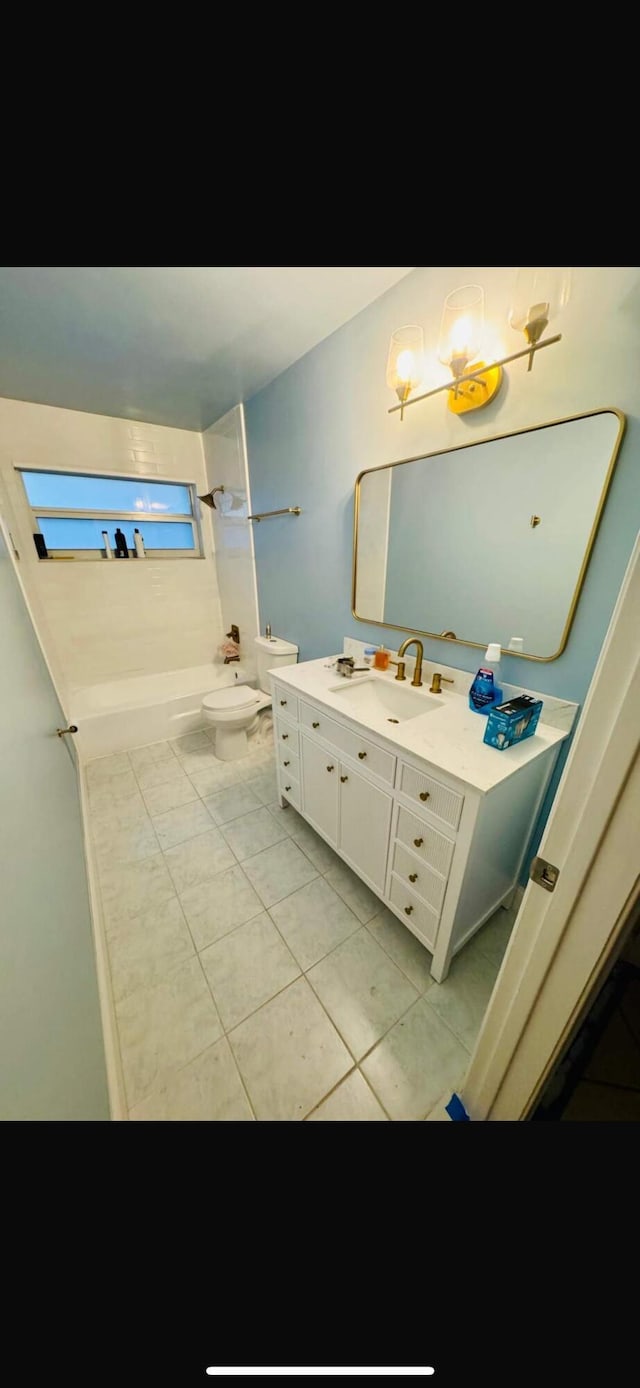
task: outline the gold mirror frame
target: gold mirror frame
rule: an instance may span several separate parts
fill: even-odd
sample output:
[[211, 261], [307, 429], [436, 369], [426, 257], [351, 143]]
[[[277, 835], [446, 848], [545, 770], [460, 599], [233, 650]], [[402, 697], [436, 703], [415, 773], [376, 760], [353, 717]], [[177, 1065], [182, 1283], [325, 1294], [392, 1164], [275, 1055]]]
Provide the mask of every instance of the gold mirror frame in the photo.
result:
[[618, 418], [619, 428], [596, 511], [558, 650], [550, 656], [540, 656], [501, 648], [504, 654], [541, 663], [548, 663], [558, 658], [565, 649], [613, 475], [626, 425], [626, 415], [615, 407], [602, 407], [597, 409], [555, 419], [536, 425], [484, 439], [471, 441], [453, 448], [446, 448], [427, 454], [422, 454], [361, 471], [356, 478], [355, 489], [351, 605], [353, 618], [365, 624], [414, 634], [478, 649], [485, 649], [488, 642], [474, 642], [460, 638], [446, 637], [441, 634], [411, 627], [402, 627], [395, 624], [359, 616], [356, 610], [356, 594], [358, 547], [358, 525], [360, 506], [360, 490], [363, 478], [370, 474], [474, 447], [546, 428], [603, 414], [613, 414]]

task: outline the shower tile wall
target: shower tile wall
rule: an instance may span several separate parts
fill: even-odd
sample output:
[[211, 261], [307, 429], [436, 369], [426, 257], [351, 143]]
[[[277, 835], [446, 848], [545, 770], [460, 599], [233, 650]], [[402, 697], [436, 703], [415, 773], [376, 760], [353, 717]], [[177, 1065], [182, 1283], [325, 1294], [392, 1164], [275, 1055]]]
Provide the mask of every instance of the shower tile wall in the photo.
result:
[[205, 491], [206, 480], [201, 435], [187, 431], [0, 398], [0, 511], [6, 520], [20, 554], [19, 569], [43, 645], [63, 699], [74, 689], [106, 681], [209, 663], [222, 638], [222, 621], [209, 511], [203, 517], [204, 560], [181, 559], [124, 564], [38, 561], [33, 544], [30, 515], [16, 466], [163, 477], [195, 483], [199, 492]]
[[[225, 633], [234, 622], [240, 628], [243, 663], [251, 676], [255, 674], [256, 666], [252, 642], [259, 629], [252, 523], [246, 520], [251, 508], [245, 440], [243, 408], [240, 404], [202, 434], [208, 489], [221, 485], [225, 487], [224, 496], [216, 495], [216, 510], [211, 512], [215, 543], [217, 572], [223, 621]], [[274, 633], [296, 642], [296, 633]]]

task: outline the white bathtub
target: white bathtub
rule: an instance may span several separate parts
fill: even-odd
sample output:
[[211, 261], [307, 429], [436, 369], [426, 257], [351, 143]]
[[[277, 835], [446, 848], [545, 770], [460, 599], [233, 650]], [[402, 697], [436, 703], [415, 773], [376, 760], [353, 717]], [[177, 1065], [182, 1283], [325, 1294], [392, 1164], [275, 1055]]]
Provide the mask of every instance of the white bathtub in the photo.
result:
[[204, 726], [201, 708], [202, 697], [213, 689], [251, 681], [251, 676], [241, 663], [226, 665], [219, 663], [104, 683], [76, 690], [69, 699], [70, 721], [78, 725], [78, 735], [75, 741], [81, 760], [85, 761], [152, 742], [173, 739]]

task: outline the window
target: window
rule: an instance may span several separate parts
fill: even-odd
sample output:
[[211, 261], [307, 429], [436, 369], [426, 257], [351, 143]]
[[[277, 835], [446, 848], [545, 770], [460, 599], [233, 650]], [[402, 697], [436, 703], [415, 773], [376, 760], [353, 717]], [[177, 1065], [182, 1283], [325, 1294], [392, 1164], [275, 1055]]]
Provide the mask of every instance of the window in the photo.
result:
[[146, 551], [156, 557], [201, 557], [199, 528], [194, 510], [195, 486], [154, 480], [19, 469], [33, 516], [33, 531], [42, 536], [49, 553], [89, 559], [104, 556], [103, 531], [107, 531], [111, 548], [115, 551], [115, 529], [119, 528], [124, 533], [130, 552], [135, 554], [134, 527], [140, 531]]

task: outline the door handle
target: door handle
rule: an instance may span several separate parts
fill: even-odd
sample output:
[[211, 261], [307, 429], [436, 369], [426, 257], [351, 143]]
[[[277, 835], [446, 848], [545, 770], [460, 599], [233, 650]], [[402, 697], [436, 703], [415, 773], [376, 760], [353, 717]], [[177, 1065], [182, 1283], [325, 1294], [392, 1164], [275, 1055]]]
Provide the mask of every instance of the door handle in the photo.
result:
[[56, 729], [57, 735], [61, 738], [68, 734], [73, 734], [77, 733], [78, 729], [77, 725], [71, 725], [67, 728], [62, 729], [60, 728]]

